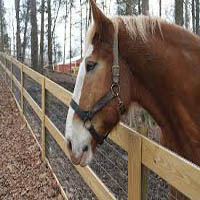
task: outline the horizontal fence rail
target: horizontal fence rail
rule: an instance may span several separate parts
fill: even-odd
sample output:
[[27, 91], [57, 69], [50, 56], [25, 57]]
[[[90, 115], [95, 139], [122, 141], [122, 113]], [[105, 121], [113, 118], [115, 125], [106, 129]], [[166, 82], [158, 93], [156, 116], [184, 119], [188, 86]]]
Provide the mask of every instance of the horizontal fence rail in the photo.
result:
[[[172, 152], [136, 132], [120, 122], [115, 129], [110, 133], [109, 138], [127, 152], [128, 152], [128, 199], [133, 200], [141, 200], [141, 172], [142, 164], [157, 174], [185, 195], [193, 200], [200, 200], [200, 168]], [[56, 97], [66, 105], [69, 106], [71, 97], [71, 93], [46, 77], [38, 73], [26, 66], [7, 54], [0, 53], [0, 66], [15, 84], [21, 92], [21, 99], [25, 98], [40, 119], [42, 124], [42, 128], [41, 133], [42, 137], [41, 148], [43, 161], [45, 158], [45, 128], [47, 128], [50, 133], [67, 157], [69, 158], [65, 138], [45, 113], [45, 92], [46, 90]], [[105, 185], [88, 166], [84, 168], [75, 165], [75, 167], [85, 181], [94, 192], [98, 199], [106, 200], [111, 199], [115, 199], [115, 197], [108, 189]], [[23, 86], [23, 78], [24, 74], [28, 75], [40, 85], [42, 89], [42, 108], [36, 103]], [[6, 63], [16, 66], [21, 72], [21, 82], [18, 81], [12, 73], [13, 69], [9, 70], [6, 66]], [[20, 106], [15, 99], [22, 115], [25, 118], [23, 114], [23, 101]]]

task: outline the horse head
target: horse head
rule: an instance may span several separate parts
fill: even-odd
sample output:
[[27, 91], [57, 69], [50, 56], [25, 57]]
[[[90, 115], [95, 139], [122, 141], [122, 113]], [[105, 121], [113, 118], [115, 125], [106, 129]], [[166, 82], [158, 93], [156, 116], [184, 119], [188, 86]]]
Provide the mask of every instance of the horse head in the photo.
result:
[[71, 159], [74, 164], [79, 164], [82, 166], [86, 166], [92, 159], [97, 145], [102, 143], [114, 126], [119, 122], [120, 114], [124, 113], [130, 101], [129, 89], [127, 84], [123, 84], [125, 79], [127, 83], [130, 80], [124, 68], [124, 64], [118, 55], [118, 28], [115, 23], [104, 15], [94, 2], [93, 0], [90, 0], [93, 16], [93, 23], [89, 29], [85, 44], [85, 52], [83, 60], [80, 67], [70, 107], [68, 113], [66, 124], [66, 136], [67, 144]]

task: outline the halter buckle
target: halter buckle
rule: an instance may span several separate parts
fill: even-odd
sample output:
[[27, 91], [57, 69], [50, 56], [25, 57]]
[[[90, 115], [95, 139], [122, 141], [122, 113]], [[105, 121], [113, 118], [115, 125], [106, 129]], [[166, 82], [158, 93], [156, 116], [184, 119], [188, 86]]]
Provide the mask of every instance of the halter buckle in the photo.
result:
[[91, 127], [92, 123], [91, 121], [93, 117], [93, 113], [90, 111], [86, 111], [86, 116], [84, 120], [83, 120], [85, 128], [88, 129]]
[[86, 119], [85, 121], [84, 119], [84, 126], [86, 129], [90, 129], [92, 125], [92, 123], [90, 119]]
[[120, 91], [120, 85], [115, 83], [113, 83], [111, 87], [111, 91], [112, 93], [115, 97], [119, 97]]

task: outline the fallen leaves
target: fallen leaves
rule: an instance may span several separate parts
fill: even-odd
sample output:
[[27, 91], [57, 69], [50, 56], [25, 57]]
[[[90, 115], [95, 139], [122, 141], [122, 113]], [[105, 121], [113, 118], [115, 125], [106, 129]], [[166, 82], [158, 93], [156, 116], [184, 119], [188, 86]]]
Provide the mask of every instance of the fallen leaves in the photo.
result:
[[50, 170], [45, 163], [41, 162], [40, 157], [40, 151], [33, 138], [25, 123], [20, 116], [13, 98], [9, 91], [0, 80], [0, 199], [14, 199], [18, 200], [25, 199], [35, 199], [39, 200], [50, 199], [62, 200], [63, 198], [60, 193], [58, 186]]

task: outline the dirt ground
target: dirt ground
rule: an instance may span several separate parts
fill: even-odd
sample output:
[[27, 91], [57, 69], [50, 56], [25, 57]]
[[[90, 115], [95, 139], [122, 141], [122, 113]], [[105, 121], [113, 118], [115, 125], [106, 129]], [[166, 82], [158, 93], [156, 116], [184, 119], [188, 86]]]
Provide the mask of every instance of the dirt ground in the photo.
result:
[[45, 163], [42, 162], [40, 158], [40, 151], [28, 128], [25, 123], [20, 116], [19, 112], [12, 96], [10, 92], [5, 85], [0, 78], [0, 200], [23, 200], [21, 199], [30, 200], [35, 199], [39, 200], [50, 199], [63, 200], [57, 184], [50, 170]]

